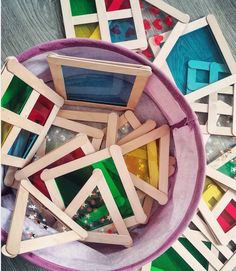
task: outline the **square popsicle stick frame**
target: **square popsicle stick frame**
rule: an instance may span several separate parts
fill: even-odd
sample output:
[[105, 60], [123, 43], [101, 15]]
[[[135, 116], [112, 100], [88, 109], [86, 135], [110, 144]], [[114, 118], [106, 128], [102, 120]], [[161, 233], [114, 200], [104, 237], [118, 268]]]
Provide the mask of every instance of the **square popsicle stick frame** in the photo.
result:
[[206, 170], [206, 174], [210, 177], [217, 181], [218, 183], [222, 184], [232, 190], [236, 191], [235, 177], [233, 176], [236, 176], [236, 146], [226, 152], [208, 165]]
[[[118, 120], [119, 118], [117, 113], [113, 112], [110, 113], [100, 112], [78, 111], [80, 110], [72, 111], [74, 110], [60, 110], [58, 114], [59, 118], [60, 116], [61, 122], [63, 119], [61, 118], [63, 118], [76, 121], [82, 121], [89, 122], [102, 123], [107, 124], [106, 135], [106, 147], [116, 144], [117, 138]], [[98, 139], [92, 142], [96, 149], [97, 150], [99, 150], [102, 143], [102, 139], [104, 138], [97, 135]], [[104, 132], [102, 131], [102, 132], [104, 136]], [[80, 125], [82, 124], [77, 124]]]
[[[128, 110], [124, 114], [120, 116], [119, 121], [119, 127], [118, 129], [121, 135], [126, 134], [121, 138], [117, 141], [117, 145], [121, 145], [127, 143], [127, 142], [132, 140], [151, 131], [152, 130], [156, 127], [156, 125], [155, 121], [151, 120], [147, 120], [144, 124], [141, 124], [141, 123], [132, 111]], [[130, 126], [133, 130], [129, 132], [128, 126]]]
[[[61, 198], [55, 182], [55, 178], [62, 176], [69, 173], [86, 167], [109, 158], [112, 158], [127, 196], [134, 214], [133, 216], [129, 217], [125, 220], [127, 228], [131, 224], [132, 226], [136, 225], [140, 223], [143, 224], [146, 220], [146, 216], [143, 210], [131, 178], [125, 164], [120, 147], [116, 145], [114, 145], [109, 148], [104, 149], [93, 154], [75, 160], [71, 162], [66, 164], [66, 166], [62, 165], [51, 169], [44, 170], [41, 175], [42, 180], [44, 180], [52, 199], [54, 203], [62, 209], [65, 209], [64, 203]], [[127, 219], [128, 219], [128, 223], [126, 223]]]
[[[64, 104], [85, 106], [108, 109], [121, 110], [129, 109], [134, 110], [141, 96], [148, 79], [152, 72], [150, 67], [146, 66], [116, 62], [102, 61], [90, 59], [61, 56], [53, 53], [48, 56], [48, 61], [52, 76], [56, 92], [66, 99]], [[101, 75], [109, 76], [109, 81], [109, 89], [110, 93], [112, 92], [111, 87], [119, 87], [121, 80], [118, 76], [125, 76], [130, 79], [132, 83], [127, 81], [127, 88], [128, 96], [127, 94], [123, 97], [120, 89], [115, 89], [115, 99], [119, 98], [121, 100], [114, 102], [113, 100], [98, 96], [96, 100], [89, 95], [85, 99], [83, 92], [82, 94], [78, 92], [81, 87], [71, 86], [66, 86], [67, 82], [63, 74], [63, 69], [68, 69], [71, 73], [71, 69], [75, 72], [82, 71], [86, 78], [86, 82], [95, 83], [94, 74], [95, 72]], [[93, 85], [92, 89], [96, 88], [101, 83]], [[79, 79], [77, 77], [76, 84], [79, 84]], [[114, 86], [114, 79], [118, 80]], [[86, 93], [89, 92], [87, 88]], [[100, 98], [100, 102], [97, 101]], [[80, 96], [75, 97], [76, 95]]]
[[176, 42], [180, 37], [191, 33], [199, 29], [209, 26], [217, 45], [219, 48], [223, 56], [230, 73], [233, 74], [226, 77], [208, 85], [198, 89], [184, 96], [190, 103], [192, 103], [204, 96], [206, 96], [215, 91], [215, 88], [222, 89], [222, 85], [230, 85], [234, 83], [234, 79], [232, 77], [236, 72], [236, 63], [225, 38], [213, 14], [195, 21], [188, 24], [182, 32], [178, 35], [172, 34], [175, 32], [167, 32], [163, 34], [163, 39], [162, 43], [164, 43], [163, 47], [155, 45], [152, 38], [149, 39], [149, 43], [154, 55], [156, 56], [154, 62], [159, 68], [162, 67], [171, 80], [176, 84], [167, 62], [167, 59]]
[[[132, 19], [134, 24], [134, 28], [136, 33], [136, 37], [132, 40], [127, 40], [116, 42], [116, 44], [124, 46], [130, 49], [145, 49], [147, 46], [147, 42], [144, 29], [141, 11], [139, 4], [134, 0], [130, 0], [130, 8], [119, 10], [107, 10], [104, 0], [95, 0], [96, 5], [97, 13], [81, 15], [77, 16], [72, 16], [70, 2], [69, 0], [61, 0], [61, 4], [66, 36], [68, 38], [76, 38], [75, 26], [84, 25], [92, 23], [98, 23], [98, 27], [94, 31], [94, 32], [91, 36], [96, 38], [100, 36], [102, 40], [112, 42], [109, 24], [114, 20]], [[118, 2], [118, 6], [124, 1], [120, 0], [115, 0], [112, 2]]]
[[[13, 57], [10, 57], [5, 64], [2, 73], [2, 96], [1, 115], [3, 123], [6, 123], [2, 125], [11, 126], [7, 128], [7, 134], [3, 137], [2, 154], [2, 164], [20, 168], [24, 167], [30, 161], [40, 145], [47, 133], [56, 116], [57, 113], [64, 102], [63, 98], [62, 98], [28, 70]], [[11, 105], [11, 101], [6, 100], [8, 95], [11, 99], [12, 94], [10, 92], [13, 88], [17, 86], [16, 79], [19, 83], [21, 88], [25, 88], [21, 95], [22, 96], [26, 95], [25, 100], [21, 101], [19, 113], [16, 112], [16, 106]], [[38, 101], [42, 99], [51, 105], [47, 107], [47, 116], [43, 120], [35, 113], [34, 108], [37, 103], [42, 104]], [[26, 136], [27, 133], [28, 138], [25, 143], [19, 140]], [[25, 149], [23, 154], [18, 151], [24, 149]], [[26, 92], [26, 87], [29, 92], [29, 94]], [[24, 146], [18, 144], [24, 144]], [[12, 99], [14, 104], [14, 99]]]
[[87, 232], [74, 221], [70, 218], [52, 202], [38, 190], [27, 180], [22, 180], [19, 187], [17, 195], [15, 208], [14, 210], [10, 228], [6, 245], [2, 246], [2, 253], [6, 256], [11, 257], [15, 257], [20, 254], [52, 246], [66, 243], [71, 241], [71, 238], [66, 238], [67, 234], [64, 232], [51, 235], [47, 236], [40, 237], [35, 239], [25, 240], [21, 241], [24, 222], [28, 199], [30, 195], [37, 199], [39, 201], [56, 217], [72, 230], [75, 240], [83, 240], [88, 237]]

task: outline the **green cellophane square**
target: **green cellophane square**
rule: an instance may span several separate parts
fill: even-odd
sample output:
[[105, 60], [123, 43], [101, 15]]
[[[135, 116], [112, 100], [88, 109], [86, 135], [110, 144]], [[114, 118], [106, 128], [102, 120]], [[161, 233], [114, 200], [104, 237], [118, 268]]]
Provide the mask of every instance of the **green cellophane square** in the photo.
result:
[[16, 76], [14, 76], [8, 87], [1, 100], [1, 105], [2, 107], [7, 109], [18, 114], [20, 114], [26, 103], [33, 90], [32, 88], [19, 78]]
[[[152, 262], [152, 264], [151, 271], [184, 271], [193, 271], [193, 270], [181, 257], [173, 248], [169, 248], [166, 252]], [[201, 253], [199, 253], [197, 249], [185, 238], [179, 238], [180, 243], [186, 248], [201, 265], [207, 270], [208, 270], [208, 261], [203, 257]], [[211, 246], [211, 242], [204, 242], [204, 243], [210, 250]]]
[[[133, 212], [116, 168], [112, 158], [108, 158], [108, 159], [95, 163], [90, 166], [84, 168], [65, 175], [60, 177], [55, 180], [61, 196], [65, 206], [68, 206], [71, 201], [77, 194], [92, 174], [93, 170], [97, 168], [102, 170], [104, 176], [115, 201], [120, 212], [123, 218], [129, 217], [133, 215]], [[110, 218], [109, 213], [102, 199], [100, 192], [97, 187], [96, 187], [91, 194], [90, 194], [85, 202], [79, 209], [75, 215], [74, 220], [83, 227], [88, 230], [93, 230], [101, 227], [111, 223], [112, 222]]]
[[89, 14], [97, 13], [96, 7], [95, 0], [70, 0], [70, 2], [71, 12], [72, 16], [77, 16]]
[[236, 180], [236, 157], [235, 157], [229, 161], [219, 168], [218, 167], [218, 171], [219, 171], [227, 176]]

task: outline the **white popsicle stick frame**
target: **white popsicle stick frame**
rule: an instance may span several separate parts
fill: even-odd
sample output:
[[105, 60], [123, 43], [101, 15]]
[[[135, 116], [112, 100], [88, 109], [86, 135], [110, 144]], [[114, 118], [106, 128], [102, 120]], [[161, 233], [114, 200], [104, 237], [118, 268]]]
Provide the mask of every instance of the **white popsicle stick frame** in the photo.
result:
[[61, 4], [64, 24], [67, 38], [76, 38], [74, 27], [80, 25], [88, 24], [93, 23], [98, 23], [100, 31], [101, 39], [105, 41], [111, 42], [111, 39], [109, 27], [109, 21], [113, 20], [133, 18], [137, 39], [128, 41], [118, 42], [116, 44], [126, 47], [130, 49], [145, 49], [147, 46], [147, 42], [145, 34], [140, 6], [135, 0], [129, 0], [131, 8], [114, 11], [106, 11], [105, 0], [96, 0], [97, 13], [77, 16], [71, 16], [71, 9], [69, 0], [61, 0]]

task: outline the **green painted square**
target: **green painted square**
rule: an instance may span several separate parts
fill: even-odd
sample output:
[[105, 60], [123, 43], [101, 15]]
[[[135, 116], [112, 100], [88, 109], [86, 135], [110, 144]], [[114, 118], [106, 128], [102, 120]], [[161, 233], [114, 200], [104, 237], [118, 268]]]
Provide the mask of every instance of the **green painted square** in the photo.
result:
[[[93, 170], [97, 168], [102, 170], [104, 176], [115, 201], [120, 212], [123, 218], [126, 218], [134, 215], [125, 191], [114, 163], [112, 158], [108, 158], [108, 159], [95, 163], [90, 166], [84, 168], [70, 173], [55, 179], [58, 188], [65, 206], [68, 206], [71, 201], [76, 195], [80, 190], [92, 174]], [[109, 217], [109, 213], [103, 201], [98, 189], [95, 189], [88, 197], [83, 206], [78, 210], [76, 216], [75, 214], [74, 220], [83, 227], [88, 230], [92, 230], [106, 225], [111, 223], [111, 220], [106, 218]]]
[[89, 14], [97, 13], [95, 0], [70, 0], [70, 2], [71, 12], [72, 16], [77, 16]]
[[2, 107], [7, 109], [18, 114], [20, 114], [26, 103], [33, 90], [32, 87], [28, 86], [26, 83], [16, 76], [14, 76], [8, 87], [1, 100], [1, 105]]

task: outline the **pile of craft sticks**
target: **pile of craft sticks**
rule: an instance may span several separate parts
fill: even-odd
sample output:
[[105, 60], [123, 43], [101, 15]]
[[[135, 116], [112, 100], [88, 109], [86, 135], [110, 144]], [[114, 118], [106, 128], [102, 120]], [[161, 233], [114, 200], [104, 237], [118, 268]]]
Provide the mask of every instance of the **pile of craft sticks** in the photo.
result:
[[[64, 56], [50, 53], [48, 57], [48, 62], [51, 72], [56, 92], [51, 89], [22, 65], [13, 57], [9, 57], [4, 65], [2, 72], [3, 91], [1, 108], [3, 125], [2, 163], [8, 166], [4, 181], [5, 185], [17, 189], [16, 203], [6, 245], [2, 247], [2, 252], [9, 257], [28, 252], [77, 240], [84, 242], [104, 243], [129, 247], [133, 243], [129, 230], [138, 225], [148, 223], [154, 200], [163, 205], [168, 202], [168, 178], [175, 172], [175, 158], [169, 156], [170, 136], [170, 129], [168, 125], [159, 126], [152, 120], [147, 120], [142, 124], [133, 112], [141, 96], [147, 81], [152, 72], [149, 66], [97, 60]], [[37, 201], [56, 218], [49, 226], [57, 230], [57, 234], [30, 239], [22, 240], [23, 226], [29, 197]], [[46, 137], [49, 130], [53, 126], [65, 129], [77, 133], [74, 137], [60, 146], [47, 153], [46, 148]], [[106, 86], [101, 86], [104, 91], [99, 92], [99, 87], [78, 88], [78, 92], [74, 92], [74, 88], [79, 84], [84, 83], [84, 77], [88, 81], [96, 84], [96, 80], [103, 82], [103, 72], [107, 81], [111, 80], [113, 88], [109, 85], [110, 96], [105, 92]], [[98, 194], [102, 201], [102, 206], [93, 210], [90, 206], [85, 214], [84, 209], [88, 204], [87, 199]], [[81, 105], [84, 110], [61, 110], [64, 104]], [[123, 76], [127, 77], [125, 97], [123, 98]], [[92, 123], [105, 125], [103, 129], [96, 128]], [[66, 71], [73, 71], [68, 77], [64, 76]], [[92, 100], [97, 95], [99, 103]], [[60, 229], [61, 223], [65, 228], [65, 232]], [[98, 109], [110, 109], [105, 112]], [[92, 106], [97, 111], [90, 111]]]

